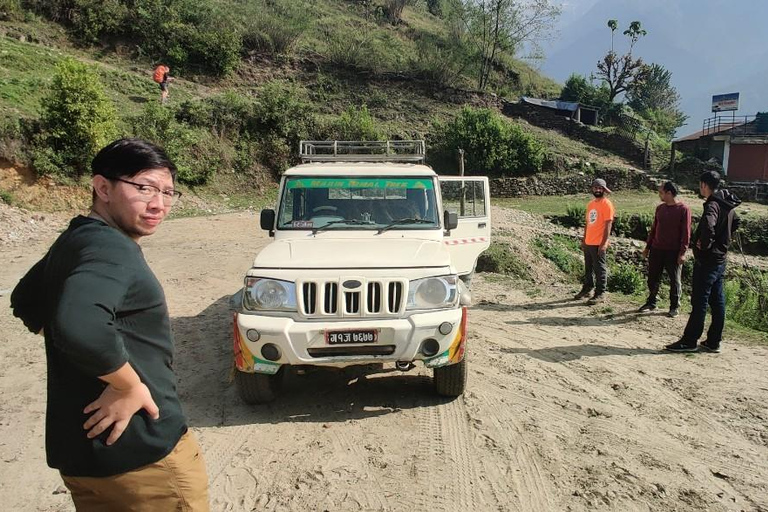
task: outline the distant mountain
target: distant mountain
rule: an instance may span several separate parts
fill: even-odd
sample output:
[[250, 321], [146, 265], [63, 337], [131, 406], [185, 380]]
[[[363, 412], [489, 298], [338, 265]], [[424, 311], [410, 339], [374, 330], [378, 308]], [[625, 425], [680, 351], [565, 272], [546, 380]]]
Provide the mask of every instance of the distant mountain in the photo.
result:
[[610, 49], [611, 39], [607, 19], [618, 19], [619, 27], [614, 36], [614, 49], [620, 53], [626, 50], [629, 41], [622, 33], [633, 19], [640, 21], [649, 34], [636, 43], [635, 54], [646, 61], [661, 64], [673, 73], [673, 84], [681, 95], [681, 107], [689, 117], [688, 124], [679, 130], [680, 135], [700, 130], [703, 119], [711, 116], [711, 96], [715, 94], [740, 92], [740, 108], [736, 115], [754, 115], [758, 110], [768, 111], [768, 52], [764, 41], [768, 16], [768, 3], [764, 0], [572, 0], [563, 4], [564, 11], [558, 28], [559, 34], [545, 50], [547, 58], [542, 67], [544, 73], [563, 83], [573, 71], [588, 76], [596, 70], [596, 63]]

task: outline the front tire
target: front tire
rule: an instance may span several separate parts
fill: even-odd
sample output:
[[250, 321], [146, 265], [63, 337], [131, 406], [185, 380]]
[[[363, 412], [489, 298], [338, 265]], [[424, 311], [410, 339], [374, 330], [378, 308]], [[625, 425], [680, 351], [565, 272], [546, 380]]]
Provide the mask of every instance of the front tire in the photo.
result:
[[442, 396], [457, 397], [462, 395], [465, 391], [468, 374], [466, 355], [459, 363], [447, 366], [435, 368], [433, 371], [433, 382], [437, 393]]
[[235, 370], [235, 383], [241, 398], [244, 402], [251, 405], [268, 403], [273, 401], [277, 396], [281, 386], [283, 375], [283, 367], [276, 374], [271, 375], [256, 373], [247, 373]]

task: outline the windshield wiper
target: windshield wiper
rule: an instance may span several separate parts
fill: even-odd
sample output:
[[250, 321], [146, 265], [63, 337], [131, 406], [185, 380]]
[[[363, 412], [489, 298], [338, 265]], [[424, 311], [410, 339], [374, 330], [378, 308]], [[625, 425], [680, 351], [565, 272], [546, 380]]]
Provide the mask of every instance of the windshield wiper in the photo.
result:
[[379, 228], [377, 234], [380, 234], [394, 227], [399, 225], [414, 224], [420, 224], [424, 223], [433, 224], [435, 223], [431, 220], [426, 219], [410, 218], [403, 218], [394, 221], [386, 226]]
[[313, 228], [312, 234], [315, 234], [326, 229], [330, 226], [338, 224], [359, 225], [372, 225], [377, 223], [369, 220], [351, 219], [341, 219], [337, 220], [331, 221], [320, 227]]

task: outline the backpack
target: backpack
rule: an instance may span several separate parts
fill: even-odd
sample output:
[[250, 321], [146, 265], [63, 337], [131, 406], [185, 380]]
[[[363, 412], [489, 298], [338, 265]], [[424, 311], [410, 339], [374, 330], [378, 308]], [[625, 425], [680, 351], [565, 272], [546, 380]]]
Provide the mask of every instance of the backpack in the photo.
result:
[[166, 66], [161, 65], [154, 69], [153, 77], [153, 81], [157, 83], [162, 83], [165, 79], [165, 77], [169, 70]]

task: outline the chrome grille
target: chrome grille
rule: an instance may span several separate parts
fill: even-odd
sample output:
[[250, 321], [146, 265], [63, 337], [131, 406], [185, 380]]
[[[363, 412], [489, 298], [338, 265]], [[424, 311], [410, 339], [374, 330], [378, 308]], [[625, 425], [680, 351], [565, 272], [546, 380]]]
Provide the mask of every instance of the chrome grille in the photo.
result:
[[300, 311], [304, 316], [321, 317], [378, 317], [399, 315], [405, 309], [405, 303], [407, 280], [360, 280], [363, 285], [350, 289], [345, 289], [339, 280], [320, 280], [297, 281], [297, 286], [300, 290]]

